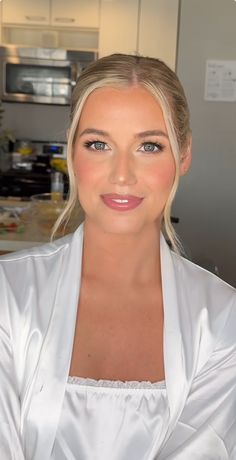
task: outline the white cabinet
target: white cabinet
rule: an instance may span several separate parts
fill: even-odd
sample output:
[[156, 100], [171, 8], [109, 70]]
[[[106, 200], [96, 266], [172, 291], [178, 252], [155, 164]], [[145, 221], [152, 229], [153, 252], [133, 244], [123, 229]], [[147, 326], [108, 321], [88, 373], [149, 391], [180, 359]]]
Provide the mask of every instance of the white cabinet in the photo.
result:
[[0, 2], [0, 45], [2, 42], [2, 5]]
[[99, 31], [99, 57], [101, 57], [115, 52], [126, 53], [135, 53], [137, 49], [138, 29], [138, 10], [139, 0], [115, 0], [111, 1], [105, 0], [101, 0], [100, 30]]
[[[5, 43], [30, 44], [34, 46], [49, 46], [52, 41], [52, 46], [94, 48], [98, 49], [100, 57], [117, 52], [132, 54], [138, 53], [147, 56], [158, 57], [165, 61], [170, 67], [175, 68], [178, 25], [178, 18], [179, 0], [4, 0], [0, 1], [0, 8], [2, 4], [2, 36], [6, 37]], [[56, 40], [48, 40], [48, 36], [54, 38]], [[24, 29], [26, 36], [21, 36]]]
[[8, 24], [20, 24], [45, 25], [49, 24], [50, 16], [50, 5], [49, 0], [39, 0], [41, 1], [33, 0], [2, 0], [2, 19], [3, 23]]
[[8, 24], [46, 25], [67, 27], [86, 28], [99, 28], [99, 0], [3, 0], [3, 23]]
[[141, 0], [138, 47], [138, 52], [142, 55], [147, 55], [153, 57], [157, 57], [163, 60], [174, 70], [175, 68], [178, 25], [178, 16], [179, 0]]
[[179, 0], [115, 0], [111, 1], [105, 0], [101, 0], [101, 10], [99, 36], [99, 57], [118, 52], [133, 54], [138, 53], [142, 55], [161, 58], [173, 69], [175, 69], [177, 36], [178, 28], [178, 16]]
[[51, 6], [52, 10], [51, 23], [54, 26], [61, 26], [83, 28], [99, 28], [99, 0], [51, 0]]

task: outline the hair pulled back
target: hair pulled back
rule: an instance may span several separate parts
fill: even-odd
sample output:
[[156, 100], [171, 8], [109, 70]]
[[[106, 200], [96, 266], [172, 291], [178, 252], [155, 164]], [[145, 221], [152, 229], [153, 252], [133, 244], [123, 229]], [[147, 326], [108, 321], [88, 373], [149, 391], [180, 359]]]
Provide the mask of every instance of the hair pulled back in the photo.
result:
[[68, 201], [64, 211], [54, 226], [53, 236], [61, 225], [66, 225], [70, 217], [72, 211], [78, 202], [78, 198], [77, 185], [75, 179], [73, 167], [73, 157], [74, 145], [79, 121], [82, 109], [87, 98], [95, 89], [106, 87], [118, 87], [141, 86], [147, 89], [158, 101], [162, 109], [172, 151], [176, 167], [175, 179], [163, 213], [163, 228], [174, 250], [178, 250], [179, 244], [178, 238], [172, 225], [170, 216], [172, 203], [175, 196], [179, 180], [179, 167], [181, 159], [181, 152], [188, 147], [190, 136], [190, 125], [188, 104], [181, 84], [177, 76], [163, 61], [154, 58], [122, 54], [112, 54], [112, 55], [101, 58], [90, 65], [82, 72], [78, 79], [72, 95], [70, 118], [70, 126], [68, 132], [67, 158], [70, 189]]

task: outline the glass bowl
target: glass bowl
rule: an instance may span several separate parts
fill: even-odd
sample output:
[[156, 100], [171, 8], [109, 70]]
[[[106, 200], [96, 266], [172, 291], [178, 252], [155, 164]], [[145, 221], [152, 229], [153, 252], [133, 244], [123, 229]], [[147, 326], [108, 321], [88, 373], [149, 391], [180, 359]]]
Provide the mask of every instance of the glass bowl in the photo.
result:
[[[31, 214], [33, 219], [42, 235], [50, 236], [52, 231], [53, 226], [60, 215], [63, 211], [67, 203], [67, 202], [63, 197], [61, 193], [54, 192], [52, 193], [44, 193], [31, 196]], [[82, 209], [78, 203], [77, 208], [73, 212], [69, 221], [66, 227], [62, 226], [63, 227], [56, 232], [56, 237], [60, 237], [67, 233], [70, 233], [76, 229], [83, 219], [83, 214]]]

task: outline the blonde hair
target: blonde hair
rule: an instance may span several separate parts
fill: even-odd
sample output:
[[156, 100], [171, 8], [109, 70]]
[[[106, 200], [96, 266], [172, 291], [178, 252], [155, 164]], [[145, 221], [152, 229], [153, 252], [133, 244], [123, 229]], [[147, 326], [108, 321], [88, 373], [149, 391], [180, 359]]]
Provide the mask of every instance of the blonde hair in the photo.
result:
[[179, 174], [180, 156], [183, 149], [187, 147], [189, 141], [190, 133], [189, 110], [183, 88], [176, 74], [161, 60], [152, 58], [132, 55], [118, 54], [114, 54], [102, 58], [93, 63], [83, 71], [78, 79], [72, 95], [70, 122], [68, 133], [67, 159], [70, 188], [68, 200], [66, 207], [54, 226], [53, 236], [62, 225], [66, 226], [70, 218], [71, 213], [78, 202], [78, 193], [73, 168], [73, 148], [76, 136], [77, 128], [82, 110], [87, 98], [95, 89], [106, 87], [124, 87], [138, 85], [147, 89], [158, 101], [162, 109], [171, 147], [175, 162], [176, 170], [174, 182], [163, 213], [163, 228], [174, 250], [179, 251], [180, 243], [171, 222], [171, 206], [177, 190], [179, 179]]

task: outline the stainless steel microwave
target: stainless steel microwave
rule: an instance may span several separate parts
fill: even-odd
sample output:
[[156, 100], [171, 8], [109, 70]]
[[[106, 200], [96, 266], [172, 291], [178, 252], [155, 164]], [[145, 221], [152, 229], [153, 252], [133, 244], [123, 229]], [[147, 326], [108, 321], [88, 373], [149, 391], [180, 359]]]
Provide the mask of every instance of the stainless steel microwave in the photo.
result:
[[62, 105], [69, 105], [70, 103], [72, 90], [77, 78], [83, 69], [97, 58], [97, 54], [92, 51], [84, 51], [57, 49], [18, 47], [13, 45], [0, 47], [0, 97], [2, 101], [36, 103]]

